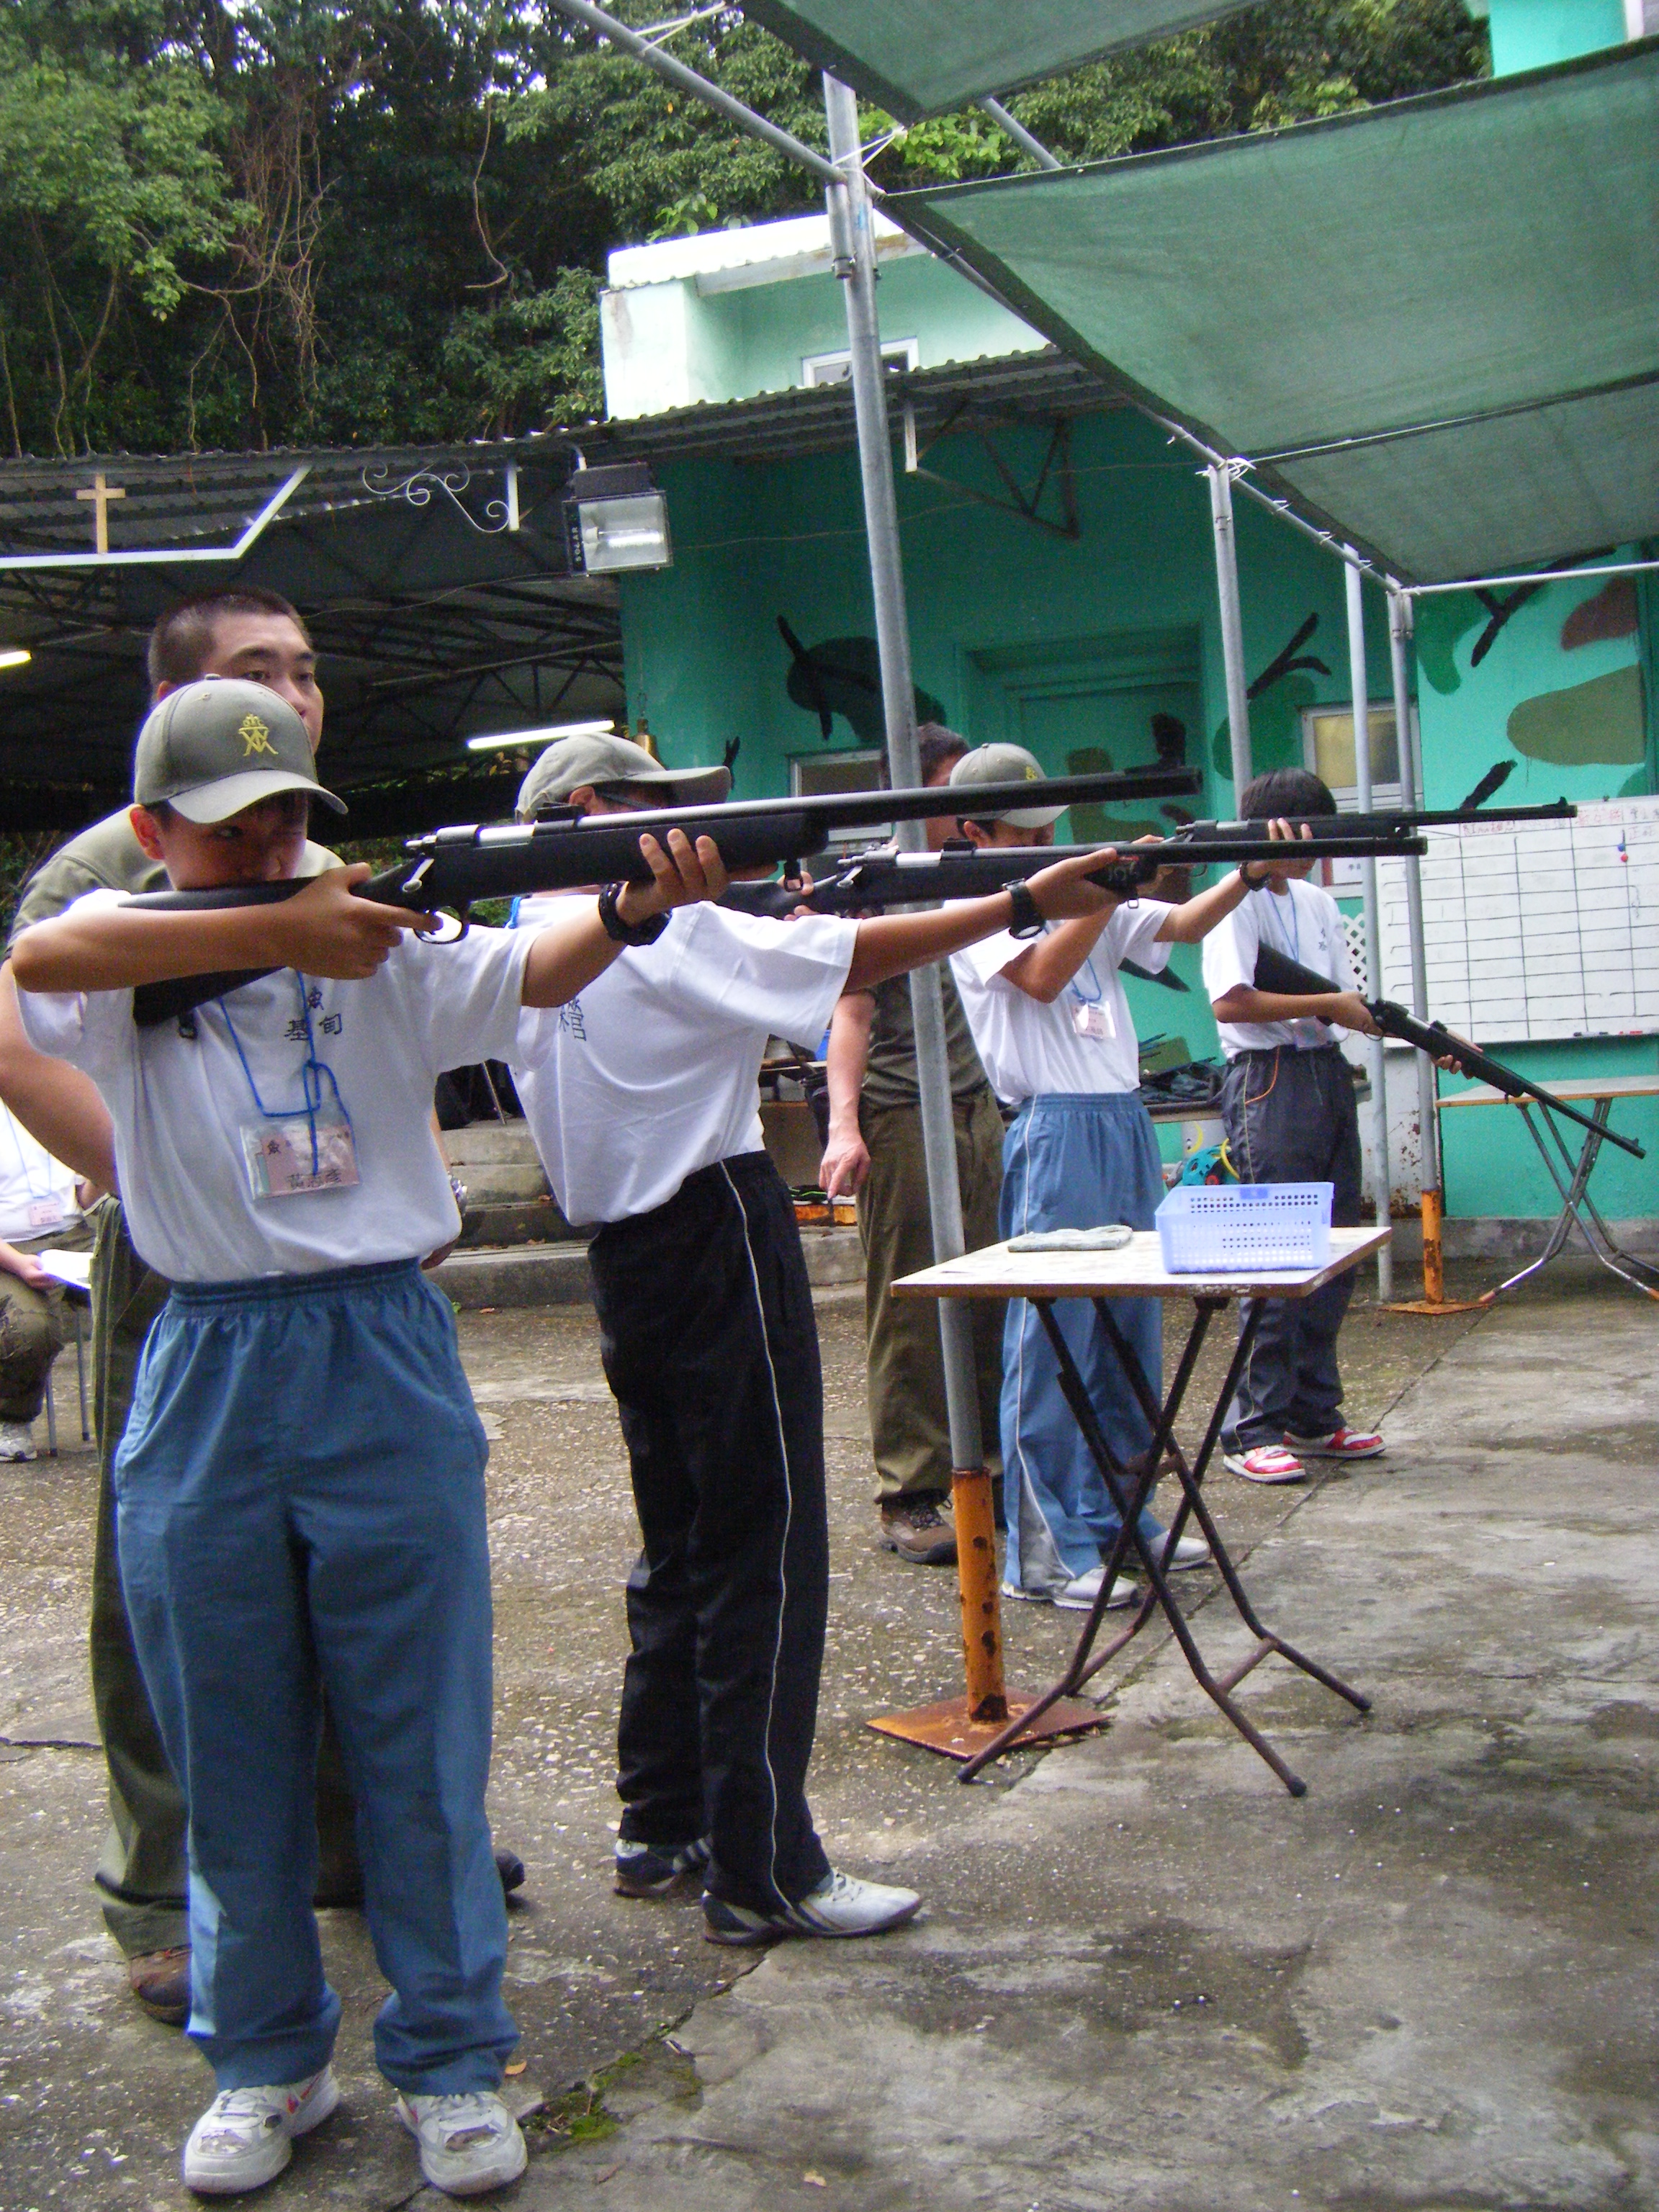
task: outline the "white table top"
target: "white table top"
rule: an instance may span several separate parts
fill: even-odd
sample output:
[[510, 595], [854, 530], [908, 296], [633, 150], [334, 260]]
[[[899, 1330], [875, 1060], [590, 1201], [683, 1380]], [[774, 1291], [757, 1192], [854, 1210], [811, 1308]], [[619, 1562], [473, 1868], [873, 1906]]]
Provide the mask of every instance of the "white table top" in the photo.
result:
[[[1659, 1071], [1650, 1074], [1565, 1079], [1541, 1079], [1541, 1086], [1565, 1101], [1577, 1103], [1595, 1100], [1659, 1096]], [[1537, 1103], [1534, 1101], [1513, 1102], [1490, 1085], [1479, 1084], [1439, 1098], [1441, 1110], [1461, 1107], [1514, 1103]]]
[[1390, 1229], [1333, 1228], [1330, 1258], [1325, 1267], [1232, 1274], [1169, 1273], [1164, 1270], [1159, 1237], [1155, 1231], [1136, 1232], [1130, 1245], [1111, 1252], [1011, 1253], [1004, 1243], [907, 1276], [892, 1285], [893, 1296], [991, 1297], [1154, 1297], [1169, 1298], [1221, 1295], [1304, 1297], [1334, 1277], [1360, 1263], [1390, 1238]]

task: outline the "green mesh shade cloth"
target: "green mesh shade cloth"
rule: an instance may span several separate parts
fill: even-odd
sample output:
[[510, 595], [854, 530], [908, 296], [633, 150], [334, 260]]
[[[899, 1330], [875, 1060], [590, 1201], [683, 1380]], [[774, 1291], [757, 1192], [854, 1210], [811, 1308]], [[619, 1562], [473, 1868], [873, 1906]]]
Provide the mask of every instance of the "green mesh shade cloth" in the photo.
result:
[[1013, 89], [1120, 49], [1149, 42], [1237, 10], [1243, 0], [743, 0], [744, 14], [762, 23], [809, 59], [906, 123], [956, 108], [982, 95]]
[[886, 208], [933, 248], [976, 270], [1054, 342], [1222, 451], [1255, 461], [1260, 482], [1380, 558], [1403, 580], [1447, 580], [1659, 534], [1659, 40], [1650, 40], [1553, 69], [1264, 135], [1038, 176], [896, 196]]

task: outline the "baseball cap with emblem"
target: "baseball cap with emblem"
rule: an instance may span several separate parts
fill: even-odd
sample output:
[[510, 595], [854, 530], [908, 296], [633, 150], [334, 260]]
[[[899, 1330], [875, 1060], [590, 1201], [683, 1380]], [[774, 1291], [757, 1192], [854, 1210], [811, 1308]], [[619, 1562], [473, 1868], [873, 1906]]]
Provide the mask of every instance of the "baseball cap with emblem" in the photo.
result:
[[[1044, 771], [1030, 752], [1016, 744], [1000, 742], [985, 744], [963, 756], [951, 770], [949, 782], [952, 787], [1009, 784], [1024, 781], [1039, 783], [1044, 780]], [[1024, 830], [1050, 826], [1066, 810], [1062, 806], [1036, 806], [1012, 811], [1005, 809], [993, 817], [977, 815], [965, 792], [962, 818], [994, 818]]]
[[272, 690], [249, 679], [208, 677], [184, 685], [164, 697], [148, 715], [138, 737], [134, 762], [134, 799], [143, 806], [167, 804], [191, 823], [219, 823], [261, 800], [288, 791], [305, 790], [343, 815], [346, 804], [318, 783], [310, 736], [296, 711]]
[[623, 783], [655, 787], [648, 794], [652, 804], [666, 806], [716, 804], [726, 800], [731, 789], [731, 774], [725, 767], [678, 769], [664, 767], [643, 745], [611, 733], [585, 732], [558, 739], [541, 754], [521, 785], [516, 809], [519, 820], [530, 821], [542, 810], [562, 803], [577, 788], [590, 785], [601, 791], [606, 787]]

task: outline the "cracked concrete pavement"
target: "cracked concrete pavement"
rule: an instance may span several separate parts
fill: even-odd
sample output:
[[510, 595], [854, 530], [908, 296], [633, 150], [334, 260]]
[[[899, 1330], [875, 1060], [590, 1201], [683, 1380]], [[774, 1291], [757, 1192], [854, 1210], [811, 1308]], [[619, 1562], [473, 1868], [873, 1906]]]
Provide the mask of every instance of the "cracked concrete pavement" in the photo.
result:
[[[916, 1926], [867, 1945], [784, 1945], [758, 1963], [702, 1944], [695, 1904], [627, 1905], [609, 1893], [610, 1759], [630, 1528], [621, 1450], [585, 1313], [465, 1316], [463, 1347], [490, 1427], [499, 1679], [493, 1817], [532, 1869], [508, 1966], [534, 2156], [505, 2205], [638, 2212], [971, 2207], [1158, 2212], [1340, 2208], [1340, 2212], [1618, 2212], [1659, 2204], [1653, 1823], [1659, 1738], [1659, 1532], [1653, 1305], [1570, 1262], [1494, 1312], [1427, 1322], [1356, 1306], [1343, 1342], [1354, 1414], [1389, 1413], [1389, 1456], [1294, 1492], [1218, 1480], [1213, 1498], [1264, 1617], [1374, 1697], [1366, 1718], [1271, 1661], [1244, 1687], [1247, 1708], [1310, 1784], [1294, 1802], [1194, 1686], [1168, 1638], [1150, 1638], [1099, 1680], [1110, 1727], [962, 1790], [949, 1765], [869, 1734], [870, 1713], [946, 1693], [959, 1679], [951, 1577], [908, 1568], [874, 1547], [856, 1302], [823, 1297], [832, 1501], [832, 1634], [813, 1801], [836, 1862], [915, 1882], [929, 1900]], [[87, 1461], [0, 1468], [0, 1869], [5, 1885], [0, 2204], [179, 2208], [177, 2148], [209, 2086], [198, 2060], [131, 2006], [87, 1881], [102, 1817], [82, 1658], [92, 1485]], [[329, 1966], [345, 1999], [343, 2113], [304, 2144], [270, 2201], [387, 2212], [418, 2194], [412, 2156], [368, 2057], [367, 2027], [382, 1990], [357, 1917], [325, 1915]], [[1033, 1684], [1055, 1673], [1078, 1620], [1022, 1607], [1008, 1620], [1011, 1679]], [[1210, 1575], [1182, 1588], [1205, 1650], [1224, 1662], [1247, 1645]]]

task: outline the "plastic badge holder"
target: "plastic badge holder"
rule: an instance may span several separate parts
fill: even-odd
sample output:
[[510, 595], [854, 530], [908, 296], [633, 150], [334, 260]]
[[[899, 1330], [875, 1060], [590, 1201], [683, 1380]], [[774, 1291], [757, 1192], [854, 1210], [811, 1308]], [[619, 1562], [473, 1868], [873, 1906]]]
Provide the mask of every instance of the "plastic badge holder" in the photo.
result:
[[1323, 1267], [1329, 1260], [1332, 1182], [1275, 1185], [1177, 1185], [1166, 1196], [1155, 1212], [1164, 1268], [1170, 1274], [1212, 1272], [1222, 1273]]

